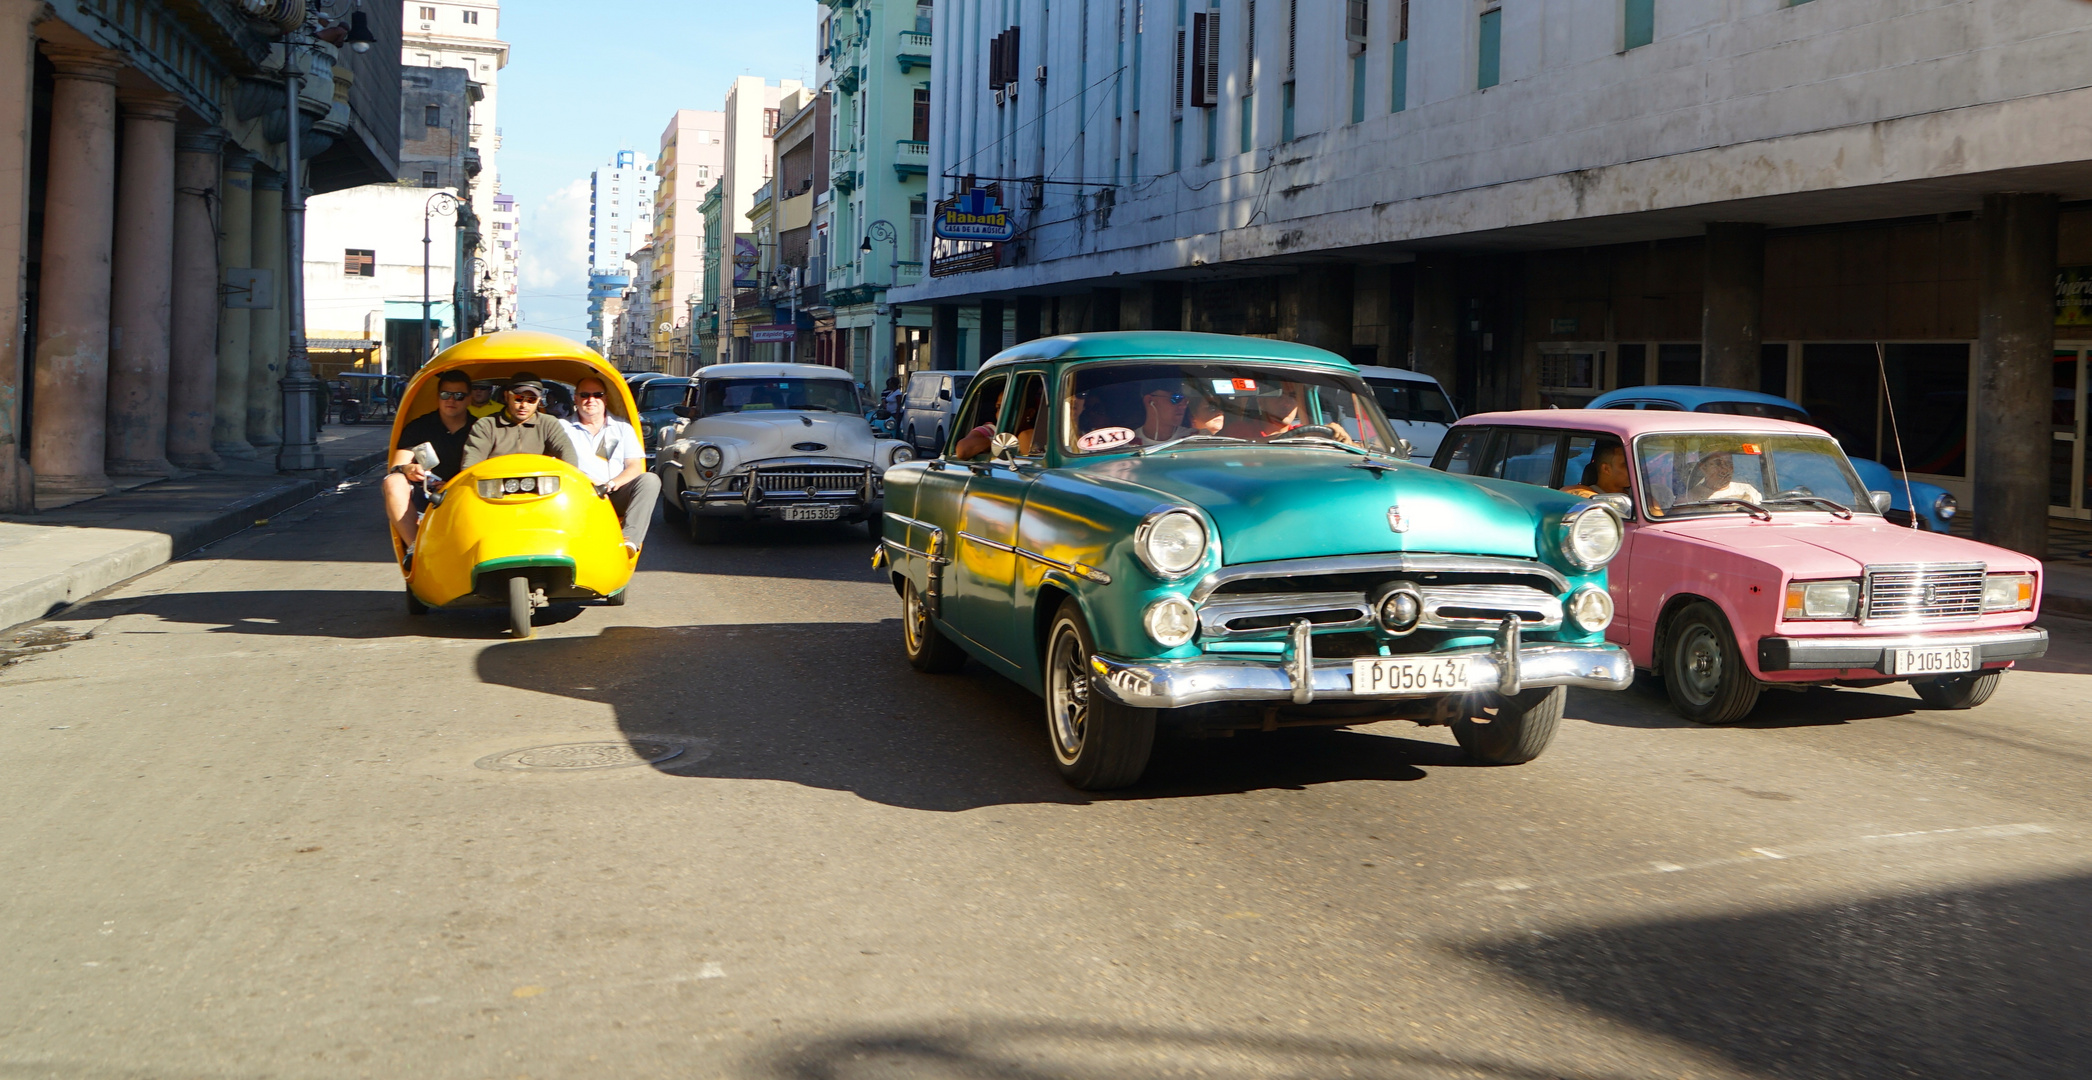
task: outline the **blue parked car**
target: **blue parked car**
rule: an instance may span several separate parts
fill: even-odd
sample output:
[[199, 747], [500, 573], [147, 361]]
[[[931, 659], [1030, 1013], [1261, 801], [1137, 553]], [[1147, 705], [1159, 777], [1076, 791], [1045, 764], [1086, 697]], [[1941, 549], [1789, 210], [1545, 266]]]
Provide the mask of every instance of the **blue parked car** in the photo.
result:
[[[1623, 388], [1607, 392], [1590, 401], [1588, 409], [1653, 409], [1755, 416], [1799, 422], [1821, 427], [1801, 405], [1781, 396], [1729, 388], [1681, 385], [1662, 385]], [[1944, 534], [1959, 508], [1954, 496], [1940, 486], [1913, 480], [1906, 485], [1885, 466], [1875, 461], [1849, 455], [1852, 464], [1869, 490], [1890, 492], [1892, 508], [1883, 516], [1892, 523]], [[1843, 433], [1831, 432], [1842, 439]]]

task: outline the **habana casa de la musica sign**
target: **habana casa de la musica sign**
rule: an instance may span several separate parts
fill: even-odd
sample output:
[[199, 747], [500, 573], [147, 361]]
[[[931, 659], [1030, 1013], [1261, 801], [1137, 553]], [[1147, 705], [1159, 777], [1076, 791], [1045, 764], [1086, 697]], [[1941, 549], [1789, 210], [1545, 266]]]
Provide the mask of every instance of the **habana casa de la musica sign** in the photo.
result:
[[996, 194], [987, 189], [978, 187], [938, 203], [933, 223], [934, 236], [941, 239], [1000, 243], [1012, 240], [1016, 231], [1014, 218], [1010, 211], [1000, 205]]

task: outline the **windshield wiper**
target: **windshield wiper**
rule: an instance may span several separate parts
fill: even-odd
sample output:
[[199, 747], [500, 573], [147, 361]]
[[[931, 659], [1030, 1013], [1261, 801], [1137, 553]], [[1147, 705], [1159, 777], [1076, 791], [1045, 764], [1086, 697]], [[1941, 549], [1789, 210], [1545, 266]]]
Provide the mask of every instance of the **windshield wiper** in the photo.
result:
[[1853, 513], [1850, 508], [1832, 499], [1811, 495], [1781, 495], [1767, 500], [1767, 504], [1802, 503], [1811, 503], [1828, 507], [1834, 515], [1847, 520], [1852, 519]]
[[1177, 446], [1185, 443], [1197, 441], [1228, 442], [1241, 443], [1249, 440], [1234, 437], [1201, 433], [1196, 433], [1149, 446], [1140, 447], [1136, 451], [1137, 455], [1144, 456], [1150, 453]]
[[1753, 517], [1761, 520], [1770, 521], [1773, 515], [1763, 506], [1748, 500], [1729, 498], [1721, 498], [1672, 504], [1668, 510], [1696, 507], [1732, 507], [1743, 510]]
[[1353, 444], [1324, 436], [1282, 436], [1266, 439], [1266, 444], [1293, 443], [1306, 443], [1333, 447], [1341, 449], [1363, 456], [1371, 456], [1368, 451]]

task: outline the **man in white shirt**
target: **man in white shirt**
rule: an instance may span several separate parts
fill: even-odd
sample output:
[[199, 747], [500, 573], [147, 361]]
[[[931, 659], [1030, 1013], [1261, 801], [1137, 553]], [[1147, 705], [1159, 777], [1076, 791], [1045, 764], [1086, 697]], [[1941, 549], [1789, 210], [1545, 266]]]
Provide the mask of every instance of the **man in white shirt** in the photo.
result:
[[623, 526], [624, 545], [636, 556], [649, 528], [660, 488], [659, 478], [647, 471], [643, 445], [632, 425], [607, 415], [607, 389], [601, 381], [593, 377], [580, 379], [575, 388], [575, 418], [566, 422], [570, 440], [581, 457], [581, 468], [598, 487], [606, 487]]

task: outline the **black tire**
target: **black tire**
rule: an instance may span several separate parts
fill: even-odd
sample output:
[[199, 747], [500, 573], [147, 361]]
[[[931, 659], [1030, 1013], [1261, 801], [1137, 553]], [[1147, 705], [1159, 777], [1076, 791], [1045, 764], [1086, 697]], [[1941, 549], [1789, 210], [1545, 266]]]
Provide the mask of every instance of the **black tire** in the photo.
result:
[[345, 408], [341, 410], [339, 422], [344, 425], [353, 425], [360, 422], [360, 413], [357, 409], [351, 408]]
[[410, 616], [425, 616], [429, 610], [428, 606], [418, 599], [413, 593], [410, 586], [405, 591], [406, 610]]
[[606, 606], [625, 606], [631, 587], [628, 583], [627, 587], [605, 598]]
[[685, 513], [685, 532], [692, 543], [700, 545], [710, 545], [722, 542], [726, 537], [729, 523], [720, 519], [710, 518], [700, 514]]
[[685, 489], [678, 474], [673, 484], [665, 482], [661, 486], [666, 497], [660, 500], [661, 513], [664, 522], [673, 526], [683, 526], [688, 515], [682, 500], [682, 496]]
[[1724, 615], [1714, 604], [1699, 600], [1682, 609], [1671, 621], [1663, 636], [1663, 654], [1660, 659], [1665, 688], [1675, 710], [1690, 721], [1710, 725], [1730, 724], [1746, 718], [1757, 702], [1762, 688], [1747, 667]]
[[916, 428], [911, 424], [907, 431], [907, 442], [910, 447], [919, 452], [923, 449], [920, 442]]
[[924, 673], [945, 674], [956, 672], [963, 668], [967, 658], [965, 652], [942, 633], [931, 619], [913, 584], [904, 578], [902, 582], [904, 651], [912, 667]]
[[532, 634], [530, 587], [528, 578], [522, 575], [515, 575], [508, 579], [508, 608], [513, 639], [528, 639]]
[[1912, 680], [1912, 687], [1928, 707], [1946, 710], [1964, 710], [1983, 705], [1996, 690], [2004, 674], [2001, 670], [1952, 676], [1944, 676]]
[[1530, 689], [1511, 697], [1492, 693], [1476, 695], [1467, 715], [1449, 724], [1458, 744], [1475, 762], [1499, 765], [1521, 764], [1537, 758], [1551, 743], [1560, 726], [1566, 703], [1566, 687]]
[[1095, 649], [1078, 605], [1064, 600], [1049, 633], [1045, 654], [1044, 695], [1047, 735], [1061, 774], [1070, 785], [1083, 790], [1108, 790], [1127, 786], [1139, 780], [1152, 755], [1156, 734], [1158, 709], [1129, 707], [1092, 691], [1089, 660]]

